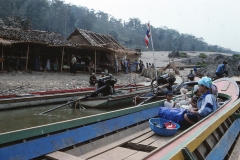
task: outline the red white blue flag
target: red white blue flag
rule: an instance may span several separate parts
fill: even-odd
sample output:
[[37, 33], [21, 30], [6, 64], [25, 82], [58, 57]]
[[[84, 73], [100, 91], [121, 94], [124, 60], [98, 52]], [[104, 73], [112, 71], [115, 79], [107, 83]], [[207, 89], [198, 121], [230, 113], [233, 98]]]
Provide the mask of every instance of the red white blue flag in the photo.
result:
[[147, 29], [145, 37], [145, 42], [147, 46], [145, 47], [148, 48], [149, 41], [150, 35], [151, 34], [150, 31], [150, 24], [148, 22], [147, 27]]

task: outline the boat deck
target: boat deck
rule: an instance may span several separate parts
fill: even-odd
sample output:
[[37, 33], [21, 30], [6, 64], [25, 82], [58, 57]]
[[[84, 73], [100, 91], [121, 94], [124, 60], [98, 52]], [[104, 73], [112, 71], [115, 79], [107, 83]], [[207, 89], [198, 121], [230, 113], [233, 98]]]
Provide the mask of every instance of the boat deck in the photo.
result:
[[80, 144], [71, 149], [62, 151], [71, 156], [79, 157], [80, 159], [101, 160], [112, 160], [112, 159], [116, 160], [120, 159], [131, 160], [141, 159], [148, 155], [152, 151], [157, 148], [165, 145], [173, 138], [183, 131], [179, 131], [173, 136], [169, 137], [165, 137], [159, 136], [155, 134], [151, 130], [149, 126], [149, 122], [145, 120], [145, 122], [134, 126], [123, 129], [123, 130], [112, 133], [109, 135], [105, 135], [99, 139], [93, 140], [89, 143]]

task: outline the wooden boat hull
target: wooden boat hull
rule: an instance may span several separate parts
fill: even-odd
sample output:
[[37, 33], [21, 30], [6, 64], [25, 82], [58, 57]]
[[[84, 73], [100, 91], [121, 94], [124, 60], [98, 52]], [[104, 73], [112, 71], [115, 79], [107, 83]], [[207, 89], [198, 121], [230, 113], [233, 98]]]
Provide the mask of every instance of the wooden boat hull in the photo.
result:
[[[114, 157], [120, 159], [184, 159], [182, 152], [182, 148], [187, 147], [192, 151], [202, 144], [207, 137], [212, 133], [216, 132], [217, 127], [220, 125], [234, 113], [237, 111], [240, 106], [240, 100], [236, 100], [238, 96], [239, 90], [235, 83], [231, 82], [227, 79], [223, 80], [220, 79], [220, 81], [215, 83], [218, 87], [219, 91], [219, 96], [227, 100], [223, 106], [216, 111], [187, 130], [178, 132], [174, 137], [163, 137], [155, 135], [150, 129], [148, 122], [149, 118], [156, 117], [158, 109], [163, 103], [163, 101], [156, 102], [143, 105], [96, 115], [89, 117], [81, 118], [27, 129], [6, 133], [0, 134], [0, 154], [2, 159], [15, 159], [20, 156], [23, 159], [44, 158], [44, 156], [52, 157], [61, 151], [60, 153], [70, 157], [79, 157], [83, 159], [114, 159]], [[229, 125], [225, 125], [227, 129], [230, 124]], [[230, 119], [229, 123], [233, 121]]]
[[[1, 94], [0, 99], [4, 99], [20, 97], [37, 96], [41, 95], [45, 96], [43, 95], [47, 95], [62, 94], [67, 93], [82, 92], [93, 91], [97, 88], [95, 87], [86, 87], [84, 88], [75, 89], [63, 90], [55, 90], [51, 91], [35, 92], [30, 92], [27, 94], [18, 94], [2, 95]], [[151, 84], [147, 83], [141, 83], [137, 84], [133, 84], [127, 86], [129, 87], [139, 87], [148, 86]], [[118, 85], [114, 87], [115, 89], [119, 89], [124, 87], [124, 85]]]
[[[228, 94], [230, 99], [224, 106], [220, 108], [215, 112], [204, 119], [187, 130], [182, 134], [178, 136], [167, 144], [162, 147], [160, 147], [148, 155], [143, 159], [184, 159], [182, 151], [183, 147], [188, 147], [192, 151], [196, 150], [199, 147], [203, 149], [198, 150], [197, 152], [210, 149], [207, 147], [203, 148], [203, 144], [210, 135], [211, 137], [211, 133], [216, 133], [219, 125], [222, 131], [221, 123], [230, 123], [225, 120], [232, 122], [233, 120], [231, 116], [239, 109], [240, 105], [240, 100], [238, 100], [239, 90], [235, 81], [234, 81], [229, 78], [221, 78], [213, 82], [217, 85], [219, 94], [224, 93]], [[200, 159], [205, 159], [207, 157], [207, 153], [203, 158], [202, 157], [204, 153], [197, 156]]]
[[[140, 96], [136, 96], [132, 99], [134, 99], [134, 102], [135, 106], [139, 104], [145, 100], [146, 99], [150, 97]], [[165, 97], [167, 96], [157, 96], [155, 97], [145, 103], [150, 103], [155, 101], [159, 101], [167, 98]]]
[[[91, 93], [92, 91], [91, 89], [90, 91], [78, 92], [63, 93], [55, 94], [40, 95], [24, 97], [11, 98], [7, 99], [1, 99], [0, 104], [0, 110], [4, 110], [9, 109], [27, 107], [32, 106], [36, 106], [49, 104], [56, 103], [71, 101], [71, 100], [79, 98], [81, 96], [83, 96]], [[140, 90], [145, 89], [150, 87], [148, 86], [143, 86], [141, 85], [136, 88], [132, 86], [124, 88], [121, 89], [127, 90], [131, 90], [133, 91], [137, 89]]]
[[[174, 95], [178, 95], [180, 94], [180, 90], [178, 90], [182, 87], [183, 87], [189, 91], [191, 91], [193, 89], [194, 85], [195, 85], [199, 84], [195, 81], [189, 81], [191, 82], [181, 83], [177, 85], [175, 85], [175, 86], [177, 90], [173, 92], [176, 94]], [[142, 96], [138, 96], [134, 97], [134, 104], [137, 105], [144, 101], [144, 100], [149, 97], [145, 97], [145, 95], [140, 95]], [[165, 99], [167, 97], [164, 95], [160, 95], [162, 96], [157, 96], [153, 98], [149, 101], [146, 103], [148, 103], [161, 100]]]
[[109, 108], [118, 106], [122, 105], [121, 106], [128, 104], [131, 104], [132, 102], [132, 97], [136, 96], [136, 95], [144, 93], [149, 92], [149, 89], [143, 89], [141, 90], [136, 90], [132, 92], [130, 92], [126, 94], [121, 95], [109, 96], [101, 98], [89, 98], [85, 100], [82, 100], [80, 103], [82, 106], [90, 108]]

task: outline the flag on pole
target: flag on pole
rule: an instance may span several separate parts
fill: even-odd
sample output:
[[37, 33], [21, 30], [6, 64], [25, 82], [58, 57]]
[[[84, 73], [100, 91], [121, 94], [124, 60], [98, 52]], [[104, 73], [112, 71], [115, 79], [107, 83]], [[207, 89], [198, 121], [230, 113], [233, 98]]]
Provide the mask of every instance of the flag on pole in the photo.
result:
[[148, 22], [147, 27], [147, 29], [145, 37], [145, 42], [147, 46], [145, 47], [148, 48], [149, 41], [150, 35], [151, 34], [150, 31], [150, 24]]

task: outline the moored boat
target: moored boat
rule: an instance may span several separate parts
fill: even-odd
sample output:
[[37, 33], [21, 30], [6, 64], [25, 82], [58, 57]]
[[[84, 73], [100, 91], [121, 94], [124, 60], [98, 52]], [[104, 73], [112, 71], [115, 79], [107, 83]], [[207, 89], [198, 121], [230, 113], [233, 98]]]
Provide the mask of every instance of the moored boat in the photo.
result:
[[118, 92], [113, 95], [106, 96], [100, 97], [91, 97], [80, 101], [79, 103], [84, 107], [104, 108], [107, 108], [122, 105], [127, 104], [131, 104], [132, 102], [132, 97], [136, 96], [137, 95], [149, 92], [150, 88], [146, 89], [140, 89], [132, 91], [132, 90], [126, 92], [122, 91]]
[[101, 114], [88, 117], [65, 121], [47, 125], [0, 134], [0, 154], [2, 159], [16, 159], [20, 157], [22, 159], [44, 159], [53, 158], [59, 156], [80, 159], [155, 159], [165, 159], [178, 158], [183, 159], [182, 148], [187, 147], [192, 151], [205, 141], [203, 140], [212, 133], [217, 132], [221, 133], [217, 127], [227, 120], [225, 130], [234, 122], [231, 115], [238, 110], [240, 100], [238, 100], [239, 89], [233, 81], [227, 78], [224, 78], [214, 82], [219, 90], [219, 98], [225, 100], [219, 109], [210, 115], [188, 129], [184, 131], [179, 130], [176, 135], [169, 137], [163, 137], [154, 134], [149, 127], [148, 118], [157, 117], [158, 108], [163, 104], [163, 100], [135, 107], [128, 108]]
[[[180, 89], [183, 88], [188, 89], [186, 90], [191, 91], [193, 89], [194, 85], [197, 85], [198, 84], [197, 81], [195, 81], [183, 82], [181, 77], [177, 76], [176, 77], [176, 81], [173, 87], [171, 88], [173, 88], [173, 92], [175, 96], [182, 94], [180, 93]], [[144, 101], [145, 100], [149, 98], [149, 95], [148, 94], [144, 94], [139, 96], [137, 96], [133, 98], [134, 104], [137, 105]], [[167, 97], [163, 94], [155, 96], [149, 101], [148, 102], [148, 103], [151, 102], [162, 100], [166, 98]]]
[[[73, 89], [61, 90], [44, 91], [38, 92], [31, 92], [24, 94], [16, 94], [2, 95], [1, 94], [0, 99], [4, 99], [20, 97], [36, 96], [43, 95], [50, 95], [59, 94], [70, 93], [79, 92], [94, 91], [96, 87], [86, 87], [84, 88]], [[118, 89], [125, 87], [125, 86], [128, 87], [141, 87], [139, 88], [149, 85], [148, 83], [140, 83], [136, 84], [122, 85], [117, 85], [113, 88]]]
[[[88, 88], [70, 90], [55, 91], [41, 92], [37, 92], [34, 94], [31, 93], [31, 96], [27, 96], [21, 97], [22, 96], [17, 97], [16, 94], [14, 97], [10, 98], [5, 98], [1, 99], [0, 104], [0, 110], [2, 110], [25, 107], [35, 106], [56, 103], [71, 101], [71, 100], [79, 98], [79, 96], [83, 96], [89, 94], [95, 90], [95, 87], [92, 87]], [[150, 87], [150, 83], [141, 83], [139, 84], [134, 84], [126, 86], [127, 87], [121, 86], [115, 86], [115, 88], [125, 90], [133, 90], [131, 91], [145, 89]]]

